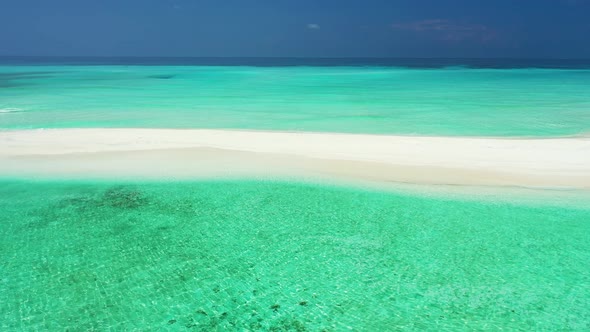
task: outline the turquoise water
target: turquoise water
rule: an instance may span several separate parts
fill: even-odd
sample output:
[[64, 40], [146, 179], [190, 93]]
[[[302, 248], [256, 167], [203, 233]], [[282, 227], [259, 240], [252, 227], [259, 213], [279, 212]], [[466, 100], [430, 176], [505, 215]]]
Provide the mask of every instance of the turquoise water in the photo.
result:
[[[574, 202], [558, 190], [522, 200], [519, 193], [460, 195], [429, 195], [408, 190], [383, 191], [286, 181], [232, 180], [169, 182], [3, 179], [0, 188], [0, 331], [56, 330], [89, 331], [119, 330], [278, 331], [500, 330], [590, 330], [590, 211], [587, 194]], [[536, 137], [586, 135], [590, 132], [590, 68], [507, 68], [335, 66], [311, 67], [80, 65], [32, 65], [0, 66], [0, 130], [36, 128], [100, 127], [229, 128], [422, 135]]]
[[255, 67], [221, 66], [126, 66], [119, 65], [73, 66], [26, 65], [0, 66], [0, 128], [129, 127], [194, 128], [230, 128], [424, 135], [514, 136], [562, 136], [586, 134], [590, 131], [590, 69], [516, 69], [364, 67]]
[[172, 183], [139, 183], [2, 180], [0, 186], [0, 326], [3, 331], [45, 330], [101, 331], [110, 330], [284, 331], [495, 330], [589, 330], [590, 324], [590, 209], [558, 204], [553, 200], [530, 203], [436, 197], [287, 182], [257, 181], [211, 181]]

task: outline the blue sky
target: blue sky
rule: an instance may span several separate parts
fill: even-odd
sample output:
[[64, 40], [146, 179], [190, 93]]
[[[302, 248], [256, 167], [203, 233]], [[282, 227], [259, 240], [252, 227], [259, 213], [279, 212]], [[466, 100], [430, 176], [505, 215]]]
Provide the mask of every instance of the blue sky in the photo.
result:
[[0, 0], [0, 55], [162, 56], [275, 56], [298, 57], [525, 57], [548, 58], [590, 58], [590, 0], [315, 0], [38, 0]]

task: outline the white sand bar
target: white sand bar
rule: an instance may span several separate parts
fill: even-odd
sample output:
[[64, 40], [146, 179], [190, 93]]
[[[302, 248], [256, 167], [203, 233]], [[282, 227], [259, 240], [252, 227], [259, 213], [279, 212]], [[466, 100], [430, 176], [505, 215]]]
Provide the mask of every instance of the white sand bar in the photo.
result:
[[6, 131], [0, 132], [0, 175], [47, 176], [147, 177], [162, 178], [198, 178], [216, 176], [303, 176], [341, 178], [345, 179], [428, 184], [590, 188], [590, 138], [519, 139], [447, 137], [422, 137], [320, 133], [247, 131], [235, 130], [126, 129], [65, 129]]

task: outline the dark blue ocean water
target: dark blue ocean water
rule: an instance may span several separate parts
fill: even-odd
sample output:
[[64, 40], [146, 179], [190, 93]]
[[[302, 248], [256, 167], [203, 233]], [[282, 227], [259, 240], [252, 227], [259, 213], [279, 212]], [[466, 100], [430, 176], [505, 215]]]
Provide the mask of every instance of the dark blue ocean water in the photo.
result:
[[529, 59], [521, 58], [517, 59], [507, 58], [378, 58], [290, 58], [274, 57], [270, 58], [258, 57], [41, 57], [19, 56], [5, 56], [0, 58], [0, 65], [173, 65], [184, 66], [188, 65], [203, 66], [259, 66], [263, 67], [284, 66], [376, 66], [422, 68], [436, 68], [455, 67], [508, 69], [513, 68], [554, 68], [573, 69], [590, 68], [590, 59]]

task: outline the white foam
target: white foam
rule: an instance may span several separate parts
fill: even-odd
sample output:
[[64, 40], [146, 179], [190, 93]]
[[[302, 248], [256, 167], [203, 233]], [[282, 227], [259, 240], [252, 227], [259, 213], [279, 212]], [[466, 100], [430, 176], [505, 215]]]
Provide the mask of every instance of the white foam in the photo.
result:
[[24, 111], [22, 109], [14, 108], [0, 108], [0, 113], [11, 113], [20, 112]]

